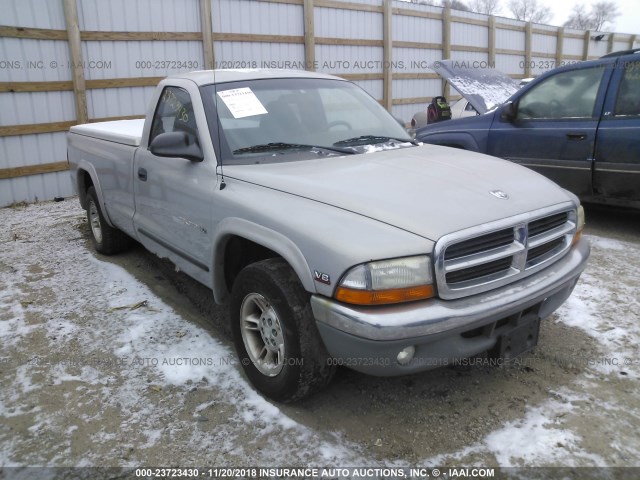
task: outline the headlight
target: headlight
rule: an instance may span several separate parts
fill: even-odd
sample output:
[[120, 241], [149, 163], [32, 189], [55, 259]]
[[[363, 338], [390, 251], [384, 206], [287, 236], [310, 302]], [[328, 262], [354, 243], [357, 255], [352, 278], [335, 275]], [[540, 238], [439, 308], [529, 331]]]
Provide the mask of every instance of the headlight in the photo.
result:
[[577, 228], [571, 245], [575, 245], [581, 238], [585, 223], [585, 214], [584, 209], [582, 205], [580, 205], [577, 210]]
[[434, 296], [431, 262], [428, 256], [411, 257], [366, 263], [352, 268], [343, 276], [336, 290], [335, 298], [340, 301], [353, 304], [364, 305], [379, 305], [406, 302], [425, 299]]

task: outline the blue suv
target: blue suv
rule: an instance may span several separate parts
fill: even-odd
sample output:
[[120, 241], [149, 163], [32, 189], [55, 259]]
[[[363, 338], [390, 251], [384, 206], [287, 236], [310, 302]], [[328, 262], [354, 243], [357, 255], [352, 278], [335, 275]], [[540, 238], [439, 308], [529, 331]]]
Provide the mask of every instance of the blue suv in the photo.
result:
[[[609, 54], [597, 60], [581, 62], [549, 71], [515, 93], [504, 103], [481, 115], [432, 124], [416, 131], [416, 139], [422, 142], [448, 146], [480, 152], [510, 160], [535, 170], [576, 194], [585, 202], [609, 203], [640, 208], [640, 49]], [[455, 79], [450, 79], [455, 88]]]

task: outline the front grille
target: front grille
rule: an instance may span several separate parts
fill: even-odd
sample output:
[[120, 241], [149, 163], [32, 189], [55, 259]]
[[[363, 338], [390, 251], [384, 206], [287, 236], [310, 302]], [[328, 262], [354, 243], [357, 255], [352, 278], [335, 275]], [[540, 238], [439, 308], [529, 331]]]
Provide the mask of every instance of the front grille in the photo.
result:
[[557, 227], [563, 225], [567, 220], [568, 212], [563, 212], [558, 214], [543, 218], [529, 223], [529, 236], [534, 236]]
[[564, 238], [560, 237], [552, 241], [533, 248], [528, 251], [527, 256], [527, 262], [533, 261], [552, 251], [563, 244]]
[[452, 284], [463, 282], [490, 275], [502, 272], [509, 269], [512, 264], [512, 257], [506, 257], [495, 261], [452, 272], [446, 274], [447, 283]]
[[509, 228], [460, 242], [450, 246], [446, 251], [445, 256], [445, 260], [449, 260], [500, 247], [507, 245], [513, 242], [514, 234], [513, 228]]
[[482, 232], [474, 228], [444, 236], [436, 245], [434, 258], [436, 278], [440, 296], [445, 299], [460, 298], [496, 288], [525, 277], [543, 268], [559, 259], [569, 248], [576, 230], [576, 213], [575, 209], [555, 210], [547, 209], [540, 211], [518, 216], [511, 219], [482, 225]]

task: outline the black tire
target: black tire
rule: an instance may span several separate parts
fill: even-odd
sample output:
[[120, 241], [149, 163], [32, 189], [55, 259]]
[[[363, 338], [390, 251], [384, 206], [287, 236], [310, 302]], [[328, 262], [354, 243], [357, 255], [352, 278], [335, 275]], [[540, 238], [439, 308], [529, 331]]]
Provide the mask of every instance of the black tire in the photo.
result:
[[102, 213], [95, 188], [92, 185], [87, 191], [87, 218], [93, 244], [95, 249], [102, 254], [111, 255], [128, 249], [133, 243], [132, 239], [116, 228], [110, 226], [106, 221]]
[[[232, 288], [230, 318], [235, 347], [246, 375], [257, 390], [269, 398], [281, 402], [293, 402], [315, 393], [330, 383], [335, 371], [315, 324], [309, 300], [310, 296], [304, 289], [292, 268], [283, 259], [275, 258], [261, 261], [245, 267], [238, 276]], [[281, 349], [283, 362], [277, 367], [276, 361], [270, 362], [254, 361], [261, 356], [248, 352], [260, 349], [273, 357], [279, 354], [265, 350], [268, 340], [282, 339]], [[268, 333], [245, 327], [253, 324], [256, 318], [259, 325], [274, 322]], [[256, 312], [252, 315], [246, 315], [254, 306]], [[266, 300], [265, 310], [258, 305]], [[270, 339], [267, 335], [271, 332], [275, 333]], [[260, 370], [270, 370], [270, 375]], [[279, 332], [276, 336], [276, 327]]]

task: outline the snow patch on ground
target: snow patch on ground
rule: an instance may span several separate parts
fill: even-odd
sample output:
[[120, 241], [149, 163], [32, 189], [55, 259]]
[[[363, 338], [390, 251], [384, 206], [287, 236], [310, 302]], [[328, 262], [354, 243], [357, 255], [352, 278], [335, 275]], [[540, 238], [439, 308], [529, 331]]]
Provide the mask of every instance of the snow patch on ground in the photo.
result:
[[[599, 341], [603, 355], [602, 359], [595, 359], [590, 365], [594, 370], [607, 374], [617, 373], [623, 367], [627, 378], [640, 379], [640, 272], [631, 269], [625, 259], [630, 256], [640, 257], [640, 247], [632, 244], [600, 237], [588, 236], [589, 241], [592, 245], [592, 257], [588, 267], [581, 277], [572, 295], [558, 310], [558, 317], [561, 322], [569, 326], [578, 328]], [[608, 301], [613, 292], [608, 287], [613, 281], [616, 285], [614, 301]]]
[[[186, 405], [186, 394], [174, 405], [159, 405], [154, 398], [155, 393], [168, 390], [210, 389], [232, 411], [226, 424], [218, 426], [216, 437], [204, 429], [193, 428], [193, 419], [181, 427], [192, 429], [192, 442], [204, 451], [226, 451], [244, 455], [238, 431], [255, 426], [258, 433], [254, 439], [268, 445], [270, 436], [286, 438], [291, 445], [284, 453], [278, 445], [278, 457], [283, 464], [298, 464], [302, 458], [317, 459], [316, 452], [323, 451], [322, 459], [347, 464], [371, 463], [358, 456], [359, 447], [343, 440], [340, 435], [321, 435], [288, 417], [281, 409], [257, 394], [244, 378], [234, 361], [235, 353], [205, 330], [184, 320], [143, 284], [122, 268], [96, 258], [73, 229], [65, 229], [60, 219], [72, 215], [77, 222], [82, 222], [83, 211], [68, 202], [29, 206], [25, 209], [5, 209], [0, 212], [4, 224], [23, 224], [32, 237], [29, 241], [14, 240], [3, 245], [2, 258], [15, 269], [1, 277], [5, 287], [0, 294], [0, 334], [3, 349], [27, 351], [31, 335], [45, 335], [50, 344], [46, 351], [35, 352], [14, 369], [11, 390], [1, 393], [0, 416], [17, 416], [28, 410], [26, 402], [39, 403], [37, 395], [47, 396], [47, 391], [66, 382], [75, 382], [79, 387], [69, 395], [77, 405], [91, 406], [99, 395], [100, 409], [71, 421], [65, 408], [52, 415], [29, 409], [36, 417], [28, 431], [41, 436], [57, 436], [78, 431], [78, 425], [99, 423], [105, 408], [118, 412], [122, 418], [118, 433], [100, 430], [89, 435], [93, 442], [114, 442], [118, 452], [132, 449], [135, 437], [137, 449], [149, 449], [171, 438], [173, 431], [157, 427], [165, 424], [162, 417], [179, 415]], [[70, 443], [66, 442], [57, 452], [37, 452], [30, 464], [67, 465], [71, 457]], [[0, 466], [12, 465], [18, 441], [7, 441], [0, 433]], [[273, 452], [263, 447], [252, 452], [251, 463], [265, 465]], [[48, 321], [29, 326], [25, 312], [29, 308], [44, 313]], [[78, 345], [78, 358], [69, 358], [62, 353], [71, 344]], [[104, 465], [104, 458], [89, 456], [83, 460], [83, 465]], [[196, 407], [195, 414], [205, 414], [208, 408], [218, 408], [215, 401]], [[137, 465], [135, 454], [127, 460], [115, 461], [117, 465]], [[22, 307], [26, 291], [28, 298], [45, 299], [40, 306], [37, 301]], [[28, 270], [35, 262], [43, 272]], [[124, 437], [132, 440], [118, 444]]]
[[424, 464], [430, 466], [439, 466], [445, 464], [469, 465], [479, 467], [487, 467], [486, 462], [475, 460], [482, 454], [490, 453], [495, 457], [497, 466], [503, 467], [550, 466], [576, 467], [593, 466], [607, 466], [607, 462], [597, 455], [588, 452], [581, 446], [581, 437], [565, 426], [564, 417], [576, 410], [573, 402], [581, 399], [573, 392], [567, 391], [563, 393], [555, 392], [553, 398], [538, 406], [531, 407], [523, 418], [506, 424], [501, 428], [489, 434], [482, 441], [453, 453], [435, 456], [425, 460]]
[[501, 429], [494, 432], [487, 436], [484, 442], [489, 450], [494, 454], [500, 466], [507, 467], [520, 467], [528, 465], [558, 465], [574, 467], [581, 466], [606, 466], [606, 462], [598, 456], [586, 452], [580, 445], [580, 437], [563, 426], [562, 417], [571, 412], [574, 408], [570, 401], [565, 397], [563, 401], [551, 400], [538, 407], [531, 408], [523, 419], [514, 422], [510, 422]]

